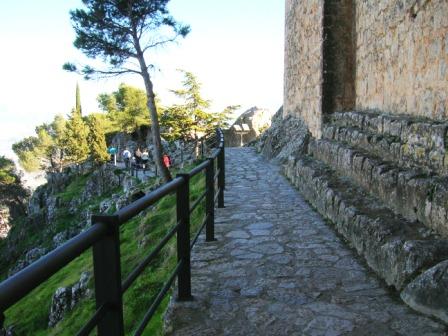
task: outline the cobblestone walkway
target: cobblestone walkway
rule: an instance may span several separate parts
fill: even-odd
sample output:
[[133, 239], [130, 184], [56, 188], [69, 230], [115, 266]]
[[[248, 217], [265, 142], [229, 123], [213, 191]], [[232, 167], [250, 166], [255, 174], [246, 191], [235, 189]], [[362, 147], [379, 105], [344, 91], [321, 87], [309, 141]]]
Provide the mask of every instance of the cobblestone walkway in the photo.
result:
[[192, 258], [192, 281], [194, 301], [181, 303], [173, 301], [167, 314], [168, 334], [177, 335], [410, 335], [446, 335], [444, 326], [412, 311], [386, 290], [372, 273], [356, 257], [353, 251], [344, 246], [334, 232], [279, 173], [279, 167], [267, 162], [250, 148], [227, 149], [226, 155], [227, 173], [226, 208], [217, 210], [216, 225], [216, 242], [205, 243], [203, 237], [194, 248]]

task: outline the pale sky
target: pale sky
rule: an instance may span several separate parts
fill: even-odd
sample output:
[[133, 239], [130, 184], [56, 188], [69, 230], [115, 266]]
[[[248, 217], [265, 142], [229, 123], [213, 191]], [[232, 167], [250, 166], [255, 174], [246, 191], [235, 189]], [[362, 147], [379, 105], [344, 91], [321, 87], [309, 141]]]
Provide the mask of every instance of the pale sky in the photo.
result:
[[[149, 60], [159, 68], [153, 74], [154, 89], [166, 106], [174, 101], [169, 89], [180, 88], [181, 77], [175, 69], [182, 69], [193, 72], [203, 85], [203, 96], [213, 102], [212, 109], [220, 110], [229, 105], [242, 105], [241, 112], [253, 106], [268, 108], [275, 112], [282, 104], [283, 88], [284, 0], [172, 0], [168, 6], [175, 19], [191, 26], [191, 34], [177, 43], [156, 51]], [[0, 9], [0, 155], [11, 156], [10, 145], [26, 136], [33, 135], [35, 126], [52, 120], [56, 114], [67, 115], [74, 105], [76, 82], [80, 84], [83, 113], [98, 112], [96, 98], [99, 93], [115, 91], [121, 82], [143, 88], [143, 81], [138, 75], [98, 81], [84, 81], [80, 76], [62, 71], [62, 64], [68, 61], [82, 62], [86, 59], [73, 46], [74, 34], [68, 14], [69, 10], [80, 7], [81, 0], [22, 0], [18, 1], [1, 1]]]

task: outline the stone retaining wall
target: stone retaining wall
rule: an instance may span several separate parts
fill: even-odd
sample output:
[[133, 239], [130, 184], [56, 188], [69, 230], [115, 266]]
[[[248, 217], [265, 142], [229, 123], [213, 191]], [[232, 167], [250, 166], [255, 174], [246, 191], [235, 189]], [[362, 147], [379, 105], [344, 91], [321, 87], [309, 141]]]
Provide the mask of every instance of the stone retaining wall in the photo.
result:
[[369, 151], [374, 151], [381, 155], [386, 155], [389, 160], [395, 161], [406, 167], [415, 166], [429, 168], [440, 175], [448, 175], [448, 122], [439, 122], [428, 119], [419, 119], [409, 116], [384, 114], [377, 111], [370, 111], [366, 112], [346, 112], [333, 114], [329, 124], [324, 127], [324, 138], [347, 142], [364, 148]]
[[401, 294], [402, 299], [411, 307], [425, 314], [437, 317], [448, 324], [448, 267], [447, 263], [448, 255], [448, 241], [441, 239], [425, 231], [424, 227], [417, 222], [408, 222], [392, 213], [373, 197], [366, 194], [349, 180], [337, 177], [333, 170], [329, 166], [305, 156], [295, 158], [291, 156], [284, 169], [285, 174], [311, 204], [316, 207], [318, 211], [335, 225], [336, 229], [357, 251], [365, 259], [368, 264], [387, 284], [395, 287]]
[[418, 220], [425, 225], [448, 237], [448, 178], [442, 178], [428, 175], [421, 171], [414, 169], [403, 170], [398, 167], [379, 158], [372, 157], [362, 151], [331, 141], [322, 140], [318, 141], [310, 141], [309, 152], [315, 158], [328, 164], [340, 174], [349, 177], [359, 185], [380, 199], [397, 213], [412, 221]]

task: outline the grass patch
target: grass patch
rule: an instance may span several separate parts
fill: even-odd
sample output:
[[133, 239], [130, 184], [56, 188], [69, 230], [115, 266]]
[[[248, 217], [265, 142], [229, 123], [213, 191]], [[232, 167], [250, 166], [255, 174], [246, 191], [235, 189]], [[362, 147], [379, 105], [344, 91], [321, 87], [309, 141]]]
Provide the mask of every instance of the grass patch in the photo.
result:
[[83, 191], [89, 177], [89, 173], [85, 175], [81, 175], [74, 178], [72, 182], [66, 187], [64, 191], [58, 194], [62, 201], [67, 202], [71, 201], [74, 197], [78, 197]]

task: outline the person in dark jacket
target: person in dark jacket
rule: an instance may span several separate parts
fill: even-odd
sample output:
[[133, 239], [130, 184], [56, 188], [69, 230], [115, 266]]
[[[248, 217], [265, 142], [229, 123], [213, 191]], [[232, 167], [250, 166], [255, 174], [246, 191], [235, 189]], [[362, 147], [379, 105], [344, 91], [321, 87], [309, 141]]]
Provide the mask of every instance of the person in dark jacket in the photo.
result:
[[142, 153], [139, 147], [138, 146], [134, 153], [134, 155], [136, 162], [137, 167], [140, 166], [142, 161], [141, 160]]

